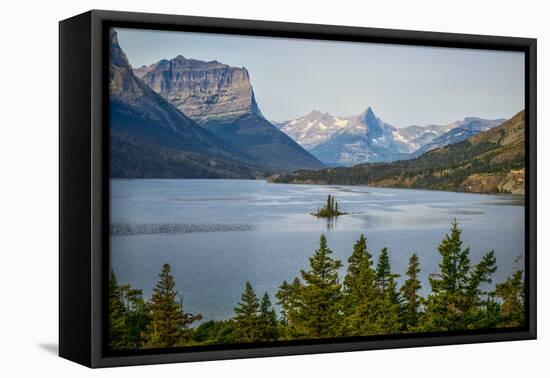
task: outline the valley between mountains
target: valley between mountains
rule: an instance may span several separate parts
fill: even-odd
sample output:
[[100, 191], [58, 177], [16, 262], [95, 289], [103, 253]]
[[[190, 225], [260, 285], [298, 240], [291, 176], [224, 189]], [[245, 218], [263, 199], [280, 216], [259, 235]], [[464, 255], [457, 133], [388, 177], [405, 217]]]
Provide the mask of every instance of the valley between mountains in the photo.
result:
[[256, 99], [248, 70], [243, 67], [232, 67], [217, 61], [206, 62], [179, 55], [172, 59], [163, 59], [150, 65], [133, 68], [119, 44], [116, 31], [110, 30], [110, 154], [111, 178], [212, 178], [243, 179], [266, 178], [275, 183], [299, 183], [342, 184], [491, 193], [523, 193], [525, 176], [525, 122], [523, 110], [509, 120], [470, 117], [448, 124], [397, 128], [384, 121], [369, 107], [358, 115], [341, 117], [315, 110], [302, 117], [282, 122], [269, 121], [262, 113]]

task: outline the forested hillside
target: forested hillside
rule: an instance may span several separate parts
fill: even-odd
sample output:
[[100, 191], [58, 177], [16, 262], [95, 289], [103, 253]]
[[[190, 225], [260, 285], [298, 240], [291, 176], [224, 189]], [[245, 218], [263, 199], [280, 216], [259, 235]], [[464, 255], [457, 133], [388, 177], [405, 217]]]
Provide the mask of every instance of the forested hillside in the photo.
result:
[[523, 194], [525, 189], [525, 115], [522, 111], [501, 125], [476, 135], [464, 141], [430, 151], [413, 160], [406, 160], [389, 163], [378, 163], [362, 164], [349, 168], [334, 168], [311, 171], [301, 170], [293, 173], [277, 175], [270, 178], [270, 182], [285, 183], [360, 185], [387, 187], [433, 189], [438, 190], [489, 193], [506, 193]]

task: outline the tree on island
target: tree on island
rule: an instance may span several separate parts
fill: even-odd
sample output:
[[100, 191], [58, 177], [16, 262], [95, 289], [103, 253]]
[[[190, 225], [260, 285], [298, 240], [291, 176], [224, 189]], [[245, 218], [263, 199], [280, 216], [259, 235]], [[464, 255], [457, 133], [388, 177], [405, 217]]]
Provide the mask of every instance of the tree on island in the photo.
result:
[[340, 212], [338, 203], [336, 202], [334, 197], [329, 194], [327, 198], [326, 206], [322, 208], [317, 210], [317, 212], [312, 214], [313, 215], [319, 217], [328, 218], [335, 217], [346, 214], [345, 212]]

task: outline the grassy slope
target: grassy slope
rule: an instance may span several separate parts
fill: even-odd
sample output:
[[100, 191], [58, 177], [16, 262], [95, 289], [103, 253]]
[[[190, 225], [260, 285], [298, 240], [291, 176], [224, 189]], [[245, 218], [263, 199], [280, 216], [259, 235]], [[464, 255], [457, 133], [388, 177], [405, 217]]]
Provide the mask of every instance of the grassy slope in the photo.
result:
[[524, 192], [525, 160], [525, 129], [524, 112], [522, 111], [500, 126], [474, 136], [465, 141], [430, 151], [413, 160], [406, 160], [389, 163], [362, 164], [349, 168], [335, 168], [312, 171], [298, 171], [291, 174], [276, 175], [270, 178], [271, 182], [290, 183], [308, 183], [362, 185], [386, 187], [411, 188], [490, 193], [503, 192], [520, 194]]

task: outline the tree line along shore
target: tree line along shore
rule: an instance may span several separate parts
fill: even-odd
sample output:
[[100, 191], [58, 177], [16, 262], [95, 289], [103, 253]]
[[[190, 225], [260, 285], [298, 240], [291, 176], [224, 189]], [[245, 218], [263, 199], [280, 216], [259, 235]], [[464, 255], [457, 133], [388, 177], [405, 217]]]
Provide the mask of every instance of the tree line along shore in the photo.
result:
[[420, 295], [421, 283], [419, 276], [421, 264], [417, 254], [411, 254], [402, 286], [397, 281], [399, 275], [392, 271], [388, 249], [383, 247], [376, 262], [368, 249], [366, 237], [362, 234], [353, 247], [344, 276], [340, 280], [341, 260], [333, 258], [325, 236], [320, 236], [319, 247], [309, 258], [309, 266], [290, 282], [283, 281], [275, 295], [277, 310], [268, 293], [258, 296], [250, 282], [246, 282], [240, 299], [236, 304], [233, 317], [225, 320], [207, 320], [195, 327], [191, 326], [203, 316], [186, 313], [169, 265], [164, 264], [157, 283], [149, 300], [145, 300], [141, 290], [118, 284], [115, 275], [111, 273], [109, 285], [109, 348], [115, 351], [220, 344], [266, 342], [290, 340], [432, 332], [441, 332], [510, 327], [522, 327], [525, 323], [525, 293], [523, 272], [518, 270], [503, 282], [493, 285], [492, 277], [497, 269], [496, 259], [493, 251], [487, 252], [477, 264], [470, 263], [469, 248], [463, 246], [460, 227], [454, 220], [449, 231], [438, 246], [439, 271], [429, 276], [430, 293], [424, 297]]

